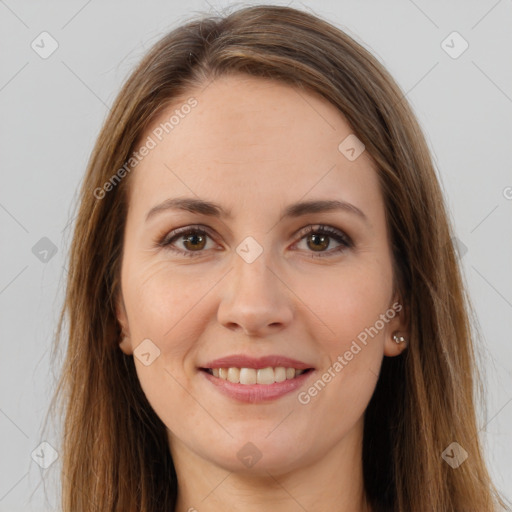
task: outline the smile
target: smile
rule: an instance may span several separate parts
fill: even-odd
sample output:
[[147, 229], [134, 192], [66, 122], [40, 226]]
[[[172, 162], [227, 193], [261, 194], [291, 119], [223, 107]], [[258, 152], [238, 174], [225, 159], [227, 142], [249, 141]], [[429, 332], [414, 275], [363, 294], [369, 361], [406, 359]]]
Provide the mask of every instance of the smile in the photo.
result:
[[253, 384], [269, 385], [282, 382], [293, 379], [310, 370], [307, 369], [300, 369], [278, 366], [280, 367], [250, 368], [241, 367], [243, 368], [234, 367], [208, 368], [204, 370], [214, 377], [233, 383], [238, 383], [244, 385], [255, 385]]
[[305, 384], [315, 372], [315, 367], [310, 363], [278, 354], [273, 354], [257, 357], [246, 354], [231, 354], [198, 365], [199, 375], [205, 379], [205, 384], [223, 395], [240, 402], [255, 403], [276, 400], [297, 390]]

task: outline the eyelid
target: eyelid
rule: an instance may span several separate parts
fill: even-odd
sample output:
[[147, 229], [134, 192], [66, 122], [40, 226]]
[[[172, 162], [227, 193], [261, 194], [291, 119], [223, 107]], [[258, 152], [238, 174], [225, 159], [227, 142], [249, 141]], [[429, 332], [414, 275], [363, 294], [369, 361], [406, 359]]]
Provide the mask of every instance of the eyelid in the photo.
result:
[[[328, 257], [354, 247], [352, 239], [343, 230], [324, 224], [311, 224], [296, 231], [292, 236], [299, 238], [292, 244], [294, 246], [302, 242], [307, 235], [311, 233], [325, 235], [339, 243], [342, 246], [331, 250], [317, 252], [313, 251], [310, 252], [311, 257]], [[190, 233], [203, 234], [209, 236], [214, 242], [216, 237], [208, 226], [197, 224], [193, 224], [176, 228], [167, 233], [162, 237], [157, 238], [155, 245], [156, 248], [163, 248], [179, 254], [191, 257], [200, 256], [206, 250], [192, 251], [188, 251], [174, 247], [171, 243], [172, 240], [177, 239]]]
[[353, 245], [352, 239], [347, 235], [345, 231], [339, 228], [324, 224], [311, 224], [307, 226], [298, 230], [293, 236], [295, 237], [297, 236], [301, 238], [298, 241], [302, 240], [304, 236], [311, 233], [324, 232], [332, 237], [338, 237], [343, 239], [343, 241], [349, 245]]
[[184, 235], [190, 232], [203, 232], [209, 236], [214, 239], [213, 231], [208, 227], [203, 225], [197, 224], [187, 225], [180, 227], [178, 227], [166, 233], [163, 237], [159, 237], [160, 241], [157, 245], [164, 245], [174, 238], [180, 235]]
[[311, 224], [299, 230], [294, 236], [298, 236], [298, 240], [292, 245], [294, 246], [302, 242], [308, 234], [318, 234], [325, 235], [334, 240], [341, 246], [339, 247], [325, 251], [321, 251], [317, 252], [313, 251], [310, 252], [311, 257], [327, 258], [345, 252], [346, 250], [354, 248], [355, 245], [350, 236], [346, 234], [344, 230], [329, 225], [321, 224]]

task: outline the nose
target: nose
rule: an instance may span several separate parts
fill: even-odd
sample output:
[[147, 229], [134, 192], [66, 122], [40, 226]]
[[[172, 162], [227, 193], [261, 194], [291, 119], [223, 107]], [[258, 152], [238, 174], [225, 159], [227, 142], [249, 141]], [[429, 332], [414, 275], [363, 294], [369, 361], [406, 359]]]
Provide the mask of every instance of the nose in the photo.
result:
[[234, 263], [234, 268], [229, 274], [221, 303], [218, 310], [218, 321], [225, 327], [231, 330], [243, 332], [246, 336], [253, 336], [262, 337], [277, 333], [289, 325], [293, 317], [293, 304], [291, 299], [293, 295], [276, 271], [272, 270], [272, 264], [264, 251], [255, 261], [249, 263], [237, 256]]

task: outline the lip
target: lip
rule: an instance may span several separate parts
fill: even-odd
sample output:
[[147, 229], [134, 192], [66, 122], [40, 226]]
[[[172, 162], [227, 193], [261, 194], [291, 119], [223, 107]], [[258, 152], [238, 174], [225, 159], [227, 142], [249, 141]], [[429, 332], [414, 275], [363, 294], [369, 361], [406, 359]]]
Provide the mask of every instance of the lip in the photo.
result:
[[218, 368], [227, 368], [231, 367], [242, 368], [250, 368], [257, 369], [269, 367], [280, 367], [300, 369], [314, 369], [313, 365], [291, 358], [279, 355], [269, 355], [256, 358], [240, 354], [235, 354], [210, 361], [200, 367], [205, 369]]
[[226, 380], [216, 377], [205, 371], [199, 371], [211, 384], [215, 385], [217, 390], [229, 397], [242, 402], [253, 403], [275, 400], [300, 388], [309, 377], [313, 374], [315, 369], [313, 365], [295, 359], [280, 355], [270, 355], [259, 357], [252, 357], [242, 354], [236, 354], [209, 361], [198, 369], [203, 370], [215, 368], [250, 368], [257, 369], [269, 367], [278, 367], [293, 368], [301, 370], [310, 370], [294, 378], [271, 384], [253, 384], [249, 385], [237, 383], [232, 383]]
[[[297, 377], [280, 382], [276, 382], [272, 384], [254, 384], [248, 385], [237, 383], [232, 383], [228, 381], [214, 376], [205, 371], [198, 371], [201, 375], [217, 388], [218, 391], [231, 398], [241, 402], [251, 403], [264, 402], [275, 400], [295, 391], [306, 383], [305, 382], [316, 371], [312, 370], [302, 374]], [[245, 368], [250, 366], [241, 366]]]

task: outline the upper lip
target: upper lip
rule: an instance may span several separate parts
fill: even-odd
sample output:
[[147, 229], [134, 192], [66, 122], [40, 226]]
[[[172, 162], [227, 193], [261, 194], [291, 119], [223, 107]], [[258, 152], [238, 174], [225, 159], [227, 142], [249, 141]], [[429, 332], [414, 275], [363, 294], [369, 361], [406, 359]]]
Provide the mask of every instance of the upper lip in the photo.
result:
[[259, 369], [269, 367], [282, 367], [300, 369], [309, 369], [314, 367], [312, 365], [295, 359], [279, 355], [270, 355], [259, 357], [252, 357], [240, 354], [238, 355], [232, 355], [220, 358], [208, 362], [201, 368], [227, 368], [231, 367], [240, 368], [250, 368]]

